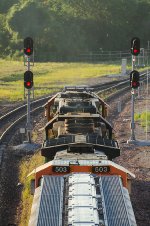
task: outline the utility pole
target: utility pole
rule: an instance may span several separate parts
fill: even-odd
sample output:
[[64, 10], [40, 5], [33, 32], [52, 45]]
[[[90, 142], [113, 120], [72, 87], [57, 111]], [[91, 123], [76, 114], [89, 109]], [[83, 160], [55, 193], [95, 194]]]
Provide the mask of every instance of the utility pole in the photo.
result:
[[[31, 93], [31, 89], [33, 86], [33, 74], [30, 70], [31, 63], [31, 57], [33, 53], [33, 42], [32, 38], [28, 37], [24, 39], [24, 52], [25, 56], [24, 59], [24, 64], [27, 68], [27, 70], [24, 74], [24, 86], [25, 90], [27, 89], [27, 120], [26, 127], [28, 142], [31, 143], [31, 132], [32, 128], [31, 124], [30, 111], [31, 98], [30, 97]], [[33, 56], [32, 60], [34, 59], [34, 57]], [[34, 65], [34, 60], [33, 63], [32, 65]]]

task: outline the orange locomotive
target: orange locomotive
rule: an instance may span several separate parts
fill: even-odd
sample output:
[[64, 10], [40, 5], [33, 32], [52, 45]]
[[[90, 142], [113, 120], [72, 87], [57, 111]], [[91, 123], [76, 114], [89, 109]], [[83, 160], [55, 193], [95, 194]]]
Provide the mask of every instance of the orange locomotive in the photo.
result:
[[120, 175], [124, 186], [127, 187], [127, 181], [134, 175], [124, 168], [109, 160], [111, 160], [120, 155], [120, 150], [117, 141], [113, 137], [113, 129], [109, 122], [106, 119], [108, 105], [87, 87], [85, 86], [65, 87], [64, 91], [57, 94], [48, 101], [45, 106], [48, 122], [45, 127], [46, 138], [41, 149], [41, 155], [45, 157], [46, 163], [36, 169], [35, 178], [35, 187], [38, 187], [40, 179], [44, 175], [59, 175], [76, 172], [85, 172], [94, 173], [98, 175]]

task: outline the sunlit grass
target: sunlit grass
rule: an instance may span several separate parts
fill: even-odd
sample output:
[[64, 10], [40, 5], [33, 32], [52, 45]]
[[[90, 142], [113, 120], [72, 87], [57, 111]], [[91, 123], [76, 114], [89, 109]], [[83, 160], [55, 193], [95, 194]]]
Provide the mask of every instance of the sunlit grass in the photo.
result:
[[139, 121], [142, 127], [146, 127], [146, 123], [148, 127], [149, 125], [150, 127], [150, 112], [145, 112], [141, 113], [136, 113], [134, 116], [136, 121]]
[[[95, 64], [83, 63], [53, 63], [35, 63], [35, 66], [30, 68], [33, 72], [34, 76], [34, 82], [35, 92], [34, 90], [35, 98], [46, 94], [50, 94], [57, 91], [67, 85], [84, 84], [87, 78], [93, 78], [103, 76], [108, 74], [112, 74], [119, 73], [120, 69], [120, 65]], [[11, 61], [0, 60], [0, 65], [1, 69], [0, 74], [0, 79], [1, 83], [0, 90], [1, 95], [0, 98], [2, 100], [15, 101], [24, 100], [24, 86], [23, 82], [24, 76], [24, 72], [26, 71], [26, 67], [24, 66], [23, 62]]]
[[[62, 88], [66, 85], [77, 85], [79, 84], [84, 85], [87, 78], [95, 78], [103, 76], [110, 74], [119, 74], [121, 70], [121, 66], [118, 64], [112, 65], [114, 64], [101, 64], [79, 63], [58, 63], [50, 62], [48, 63], [35, 63], [34, 67], [31, 67], [31, 71], [33, 72], [34, 76], [35, 98], [43, 95], [50, 94], [57, 91]], [[1, 84], [0, 89], [0, 100], [17, 101], [24, 99], [24, 86], [23, 82], [24, 78], [24, 73], [27, 69], [24, 65], [23, 61], [12, 61], [0, 60], [0, 80]]]

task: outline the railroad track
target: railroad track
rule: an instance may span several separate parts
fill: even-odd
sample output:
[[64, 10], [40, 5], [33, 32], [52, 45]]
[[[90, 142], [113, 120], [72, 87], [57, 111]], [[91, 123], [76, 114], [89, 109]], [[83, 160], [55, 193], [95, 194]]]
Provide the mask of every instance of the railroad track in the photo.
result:
[[[111, 99], [116, 97], [125, 91], [130, 90], [131, 90], [130, 87], [129, 83], [130, 85], [129, 79], [126, 79], [122, 81], [117, 84], [115, 84], [110, 87], [109, 87], [97, 92], [97, 95], [102, 95], [107, 94], [107, 97], [103, 99], [107, 100], [105, 101], [110, 101]], [[140, 77], [141, 82], [147, 82], [147, 77], [145, 77], [146, 73], [147, 72], [145, 72], [141, 74]], [[150, 78], [150, 71], [148, 75]], [[149, 81], [150, 83], [150, 80]]]
[[[26, 119], [26, 110], [27, 104], [25, 104], [9, 112], [1, 117], [0, 118], [0, 123], [2, 130], [1, 128], [0, 144], [6, 143], [10, 141], [11, 133], [12, 129], [14, 134], [15, 129], [20, 122]], [[120, 81], [115, 81], [109, 82], [102, 84], [98, 84], [90, 86], [88, 87], [93, 88], [94, 93], [95, 92], [97, 92], [97, 95], [101, 95], [107, 93], [107, 100], [111, 98], [114, 98], [114, 95], [118, 95], [122, 92], [130, 89], [129, 84], [129, 79], [125, 79]], [[52, 95], [51, 96], [47, 96], [40, 99], [36, 100], [31, 103], [31, 117], [32, 115], [32, 114], [39, 111], [43, 109], [42, 105], [43, 106], [46, 103], [48, 99], [50, 99]], [[144, 77], [146, 73], [142, 73], [144, 74], [141, 74], [141, 80], [147, 80]], [[111, 94], [111, 95], [108, 94], [112, 93]]]
[[[1, 117], [0, 120], [1, 129], [0, 144], [1, 144], [9, 142], [11, 135], [11, 131], [14, 130], [15, 130], [16, 125], [17, 125], [22, 121], [26, 119], [26, 112], [27, 104], [26, 104], [14, 109]], [[36, 112], [43, 108], [42, 106], [53, 96], [51, 95], [52, 96], [47, 96], [37, 100], [31, 102], [31, 115]], [[114, 82], [103, 84], [96, 85], [90, 87], [94, 89], [94, 91], [98, 90], [102, 90], [108, 88], [113, 85], [118, 84], [118, 81], [112, 81]]]

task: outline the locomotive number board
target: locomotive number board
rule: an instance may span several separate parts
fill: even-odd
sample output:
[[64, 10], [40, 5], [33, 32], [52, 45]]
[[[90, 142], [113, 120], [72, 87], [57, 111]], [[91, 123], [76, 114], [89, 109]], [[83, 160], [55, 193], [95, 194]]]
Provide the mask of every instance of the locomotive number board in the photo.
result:
[[68, 166], [53, 166], [52, 169], [53, 172], [58, 173], [70, 173], [70, 167]]
[[108, 166], [93, 166], [92, 169], [92, 173], [106, 173], [110, 172], [110, 167]]
[[[71, 170], [70, 166], [58, 166], [56, 165], [52, 167], [52, 172], [57, 173], [65, 174], [66, 173], [70, 173], [71, 171]], [[92, 166], [92, 171], [91, 169], [92, 173], [98, 174], [96, 173], [106, 173], [110, 172], [110, 167], [108, 166]], [[88, 171], [89, 173], [89, 170]]]

